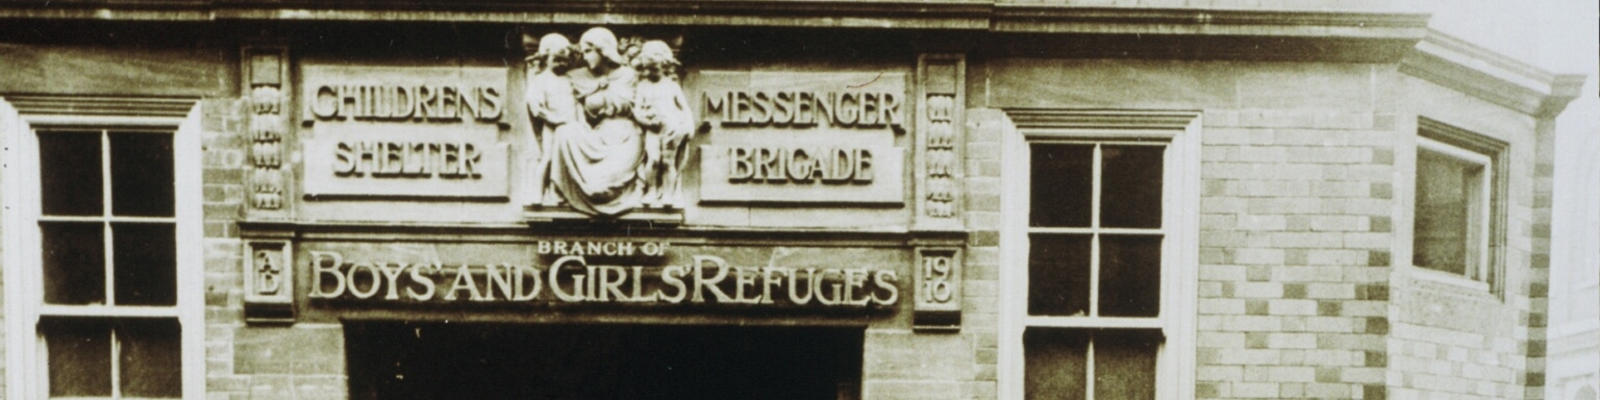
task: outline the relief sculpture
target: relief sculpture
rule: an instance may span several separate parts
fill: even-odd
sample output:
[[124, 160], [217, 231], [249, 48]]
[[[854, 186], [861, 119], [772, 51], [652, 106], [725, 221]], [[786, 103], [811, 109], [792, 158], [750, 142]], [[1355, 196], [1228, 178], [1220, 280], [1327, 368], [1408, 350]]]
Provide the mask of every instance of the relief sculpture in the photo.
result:
[[649, 41], [637, 46], [623, 46], [612, 32], [604, 28], [591, 28], [574, 44], [561, 34], [547, 34], [539, 39], [537, 50], [530, 58], [525, 101], [540, 154], [533, 167], [533, 184], [539, 187], [530, 200], [530, 208], [567, 208], [593, 216], [616, 216], [637, 208], [679, 208], [679, 174], [687, 158], [687, 145], [694, 132], [694, 121], [678, 79], [678, 63], [671, 48], [663, 41]]

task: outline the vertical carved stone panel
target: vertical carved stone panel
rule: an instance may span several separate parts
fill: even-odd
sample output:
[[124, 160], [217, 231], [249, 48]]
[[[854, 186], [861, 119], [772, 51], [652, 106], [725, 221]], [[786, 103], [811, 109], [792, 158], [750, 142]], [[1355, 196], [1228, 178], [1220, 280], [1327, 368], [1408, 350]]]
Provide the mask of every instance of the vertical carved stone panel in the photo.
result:
[[280, 46], [250, 46], [243, 47], [241, 56], [243, 92], [246, 96], [250, 145], [248, 160], [253, 172], [247, 175], [246, 191], [248, 207], [253, 210], [281, 210], [284, 206], [286, 188], [284, 182], [284, 154], [289, 118], [288, 111], [289, 92], [285, 86], [289, 81], [288, 48]]
[[964, 88], [965, 57], [961, 54], [924, 54], [919, 56], [917, 84], [918, 108], [918, 182], [915, 226], [920, 229], [939, 230], [954, 230], [962, 228], [961, 209], [963, 167], [964, 133], [962, 117], [965, 103]]
[[922, 247], [917, 249], [914, 258], [915, 278], [914, 328], [921, 330], [958, 330], [961, 321], [962, 259], [961, 247]]
[[244, 243], [243, 255], [244, 299], [244, 311], [247, 322], [292, 322], [294, 318], [293, 302], [294, 296], [293, 264], [291, 242], [287, 240], [249, 240]]

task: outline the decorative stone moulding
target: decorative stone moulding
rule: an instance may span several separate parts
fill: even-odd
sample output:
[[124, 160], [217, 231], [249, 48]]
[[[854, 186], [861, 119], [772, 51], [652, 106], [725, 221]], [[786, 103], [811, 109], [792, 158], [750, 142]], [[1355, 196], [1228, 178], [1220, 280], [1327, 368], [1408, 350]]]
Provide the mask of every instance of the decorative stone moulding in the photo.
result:
[[247, 240], [243, 246], [243, 251], [244, 303], [245, 321], [255, 323], [292, 323], [295, 317], [294, 308], [294, 269], [292, 243], [288, 240]]
[[248, 156], [251, 171], [247, 185], [247, 202], [251, 210], [266, 210], [270, 212], [284, 208], [285, 192], [283, 152], [289, 123], [286, 104], [289, 100], [284, 84], [289, 81], [288, 48], [283, 46], [261, 45], [248, 45], [242, 48], [243, 86], [242, 91], [246, 96], [250, 145]]
[[965, 58], [963, 54], [924, 54], [918, 57], [917, 97], [919, 101], [918, 114], [918, 171], [916, 226], [920, 229], [948, 230], [961, 228], [961, 200], [964, 158], [964, 80]]

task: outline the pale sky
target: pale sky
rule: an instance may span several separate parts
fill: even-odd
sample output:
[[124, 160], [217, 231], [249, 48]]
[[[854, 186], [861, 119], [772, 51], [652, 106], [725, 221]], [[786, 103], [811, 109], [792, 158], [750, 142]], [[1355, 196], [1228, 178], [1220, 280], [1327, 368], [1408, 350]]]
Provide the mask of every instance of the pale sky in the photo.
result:
[[[1515, 1], [1485, 0], [1421, 0], [1421, 6], [1435, 14], [1429, 24], [1434, 28], [1555, 73], [1575, 73], [1588, 75], [1583, 92], [1556, 121], [1557, 135], [1552, 227], [1550, 286], [1550, 318], [1552, 341], [1583, 340], [1578, 337], [1599, 334], [1600, 304], [1596, 303], [1596, 282], [1600, 280], [1600, 156], [1600, 97], [1596, 75], [1600, 66], [1600, 0], [1537, 0]], [[1576, 387], [1573, 379], [1600, 369], [1600, 356], [1577, 354], [1552, 354], [1546, 390], [1547, 399], [1567, 399]], [[1590, 384], [1600, 384], [1600, 379], [1589, 377]], [[1592, 359], [1587, 367], [1577, 360]]]
[[1434, 15], [1430, 23], [1432, 27], [1555, 72], [1595, 74], [1600, 26], [1600, 2], [1593, 0], [1420, 0], [1419, 5]]

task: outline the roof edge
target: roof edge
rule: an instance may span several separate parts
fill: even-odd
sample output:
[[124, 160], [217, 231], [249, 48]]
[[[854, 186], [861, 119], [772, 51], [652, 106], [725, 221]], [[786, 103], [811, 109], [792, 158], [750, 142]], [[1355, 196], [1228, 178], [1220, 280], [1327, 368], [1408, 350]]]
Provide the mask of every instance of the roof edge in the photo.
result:
[[1557, 74], [1445, 33], [1430, 29], [1426, 37], [1420, 42], [1401, 60], [1400, 72], [1429, 81], [1520, 112], [1542, 118], [1552, 118], [1564, 110], [1567, 104], [1578, 96], [1587, 76], [1582, 74]]

